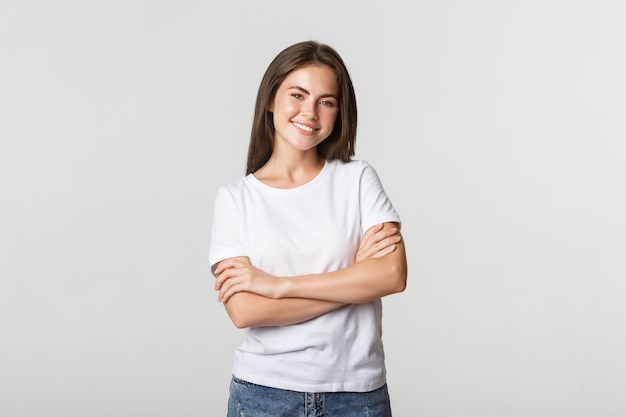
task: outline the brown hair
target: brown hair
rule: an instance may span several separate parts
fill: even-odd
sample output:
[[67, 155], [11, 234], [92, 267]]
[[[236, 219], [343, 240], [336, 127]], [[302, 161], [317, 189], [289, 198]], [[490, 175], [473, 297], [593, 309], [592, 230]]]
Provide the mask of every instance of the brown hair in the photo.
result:
[[313, 41], [305, 41], [288, 47], [277, 55], [266, 70], [260, 85], [257, 96], [248, 152], [246, 174], [254, 173], [268, 161], [273, 151], [274, 129], [272, 113], [268, 111], [269, 106], [274, 99], [279, 86], [290, 73], [308, 64], [326, 65], [334, 72], [339, 88], [338, 98], [339, 110], [332, 133], [321, 143], [317, 147], [318, 155], [327, 160], [337, 159], [347, 162], [354, 153], [357, 125], [357, 109], [355, 93], [351, 79], [340, 55], [332, 47]]

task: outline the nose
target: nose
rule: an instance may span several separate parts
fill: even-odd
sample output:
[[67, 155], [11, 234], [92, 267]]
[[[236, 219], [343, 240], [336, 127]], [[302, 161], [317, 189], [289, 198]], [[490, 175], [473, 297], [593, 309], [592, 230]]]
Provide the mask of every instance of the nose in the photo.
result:
[[303, 116], [309, 119], [315, 120], [318, 118], [317, 111], [315, 104], [316, 103], [307, 103], [302, 106], [302, 108], [301, 112]]

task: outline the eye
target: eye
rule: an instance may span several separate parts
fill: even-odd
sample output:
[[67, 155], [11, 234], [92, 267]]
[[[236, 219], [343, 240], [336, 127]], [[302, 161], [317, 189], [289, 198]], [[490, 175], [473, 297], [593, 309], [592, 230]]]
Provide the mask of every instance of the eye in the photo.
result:
[[336, 104], [332, 101], [324, 100], [320, 102], [321, 105], [329, 107], [334, 107], [335, 105]]
[[299, 100], [304, 98], [301, 94], [297, 93], [292, 93], [291, 96], [297, 99], [299, 99]]

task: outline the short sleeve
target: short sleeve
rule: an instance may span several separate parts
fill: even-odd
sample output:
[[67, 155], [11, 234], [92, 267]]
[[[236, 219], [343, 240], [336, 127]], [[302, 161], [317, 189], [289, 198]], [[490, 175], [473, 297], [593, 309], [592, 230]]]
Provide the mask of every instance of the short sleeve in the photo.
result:
[[401, 222], [400, 218], [384, 190], [376, 170], [366, 163], [361, 174], [360, 187], [361, 229], [365, 232], [374, 225], [386, 222], [394, 222], [400, 224]]
[[230, 191], [225, 186], [218, 189], [215, 200], [209, 252], [209, 259], [212, 273], [217, 263], [225, 259], [238, 256], [248, 256], [243, 233], [241, 219], [238, 218], [240, 212]]

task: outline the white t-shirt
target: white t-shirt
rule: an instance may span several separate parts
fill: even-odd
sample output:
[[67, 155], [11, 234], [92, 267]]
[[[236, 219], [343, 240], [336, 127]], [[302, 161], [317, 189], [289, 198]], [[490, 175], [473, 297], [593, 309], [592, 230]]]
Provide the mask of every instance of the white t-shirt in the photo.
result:
[[[264, 184], [251, 174], [219, 189], [216, 198], [209, 256], [212, 270], [219, 261], [236, 256], [248, 256], [254, 266], [274, 276], [294, 276], [335, 271], [352, 265], [363, 233], [372, 226], [385, 222], [400, 222], [400, 218], [386, 195], [375, 170], [364, 161], [326, 161], [322, 170], [312, 181], [293, 189], [277, 189]], [[380, 299], [369, 303], [346, 306], [302, 323], [285, 326], [257, 327], [246, 329], [246, 339], [236, 351], [233, 373], [236, 377], [256, 384], [283, 389], [306, 392], [371, 391], [385, 384], [384, 354], [381, 336], [382, 305]]]

